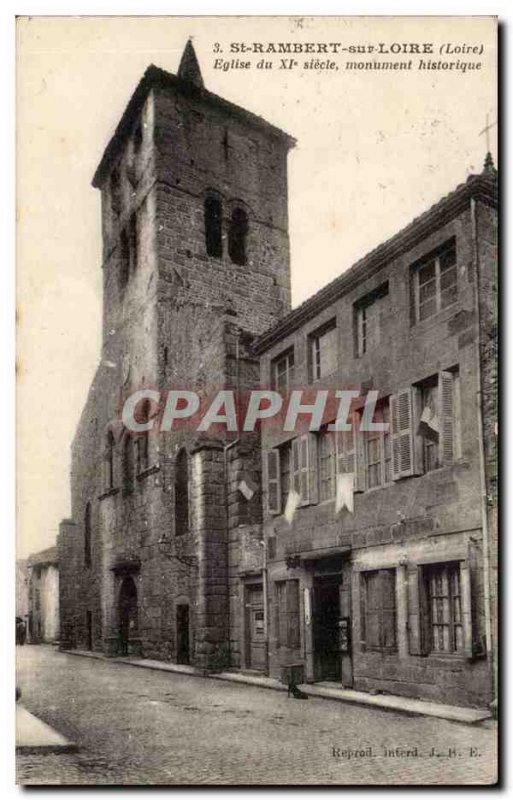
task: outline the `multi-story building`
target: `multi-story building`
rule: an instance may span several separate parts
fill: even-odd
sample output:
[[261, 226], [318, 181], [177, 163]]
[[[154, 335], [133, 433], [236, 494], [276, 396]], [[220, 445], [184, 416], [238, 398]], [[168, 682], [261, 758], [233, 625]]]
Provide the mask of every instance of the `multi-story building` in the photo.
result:
[[[276, 127], [205, 90], [194, 51], [188, 43], [176, 77], [151, 66], [134, 92], [92, 181], [101, 192], [104, 284], [102, 357], [72, 447], [72, 518], [60, 524], [61, 646], [159, 658], [213, 670], [228, 667], [264, 671], [277, 678], [294, 670], [297, 681], [331, 680], [363, 690], [387, 691], [477, 705], [490, 702], [493, 588], [490, 584], [490, 512], [488, 498], [494, 452], [487, 443], [494, 432], [481, 413], [494, 404], [493, 302], [483, 305], [477, 299], [492, 291], [495, 244], [496, 172], [491, 164], [295, 310], [290, 311], [286, 157], [294, 141]], [[248, 389], [260, 383], [286, 394], [292, 389], [352, 389], [361, 397], [352, 406], [353, 430], [335, 435], [326, 429], [286, 433], [274, 424], [260, 432], [205, 436], [185, 427], [154, 435], [126, 431], [119, 418], [124, 398], [143, 386], [163, 391], [187, 387], [209, 393], [218, 388]], [[372, 389], [378, 393], [377, 420], [391, 423], [390, 431], [359, 433], [363, 399]], [[353, 510], [337, 510], [336, 492], [341, 476], [354, 476]], [[292, 489], [299, 498], [294, 514], [283, 515]], [[141, 407], [139, 422], [149, 420], [155, 411], [149, 402]]]
[[[492, 354], [481, 346], [483, 306], [492, 314], [496, 251], [496, 173], [489, 158], [485, 168], [280, 321], [257, 341], [253, 351], [261, 358], [261, 381], [286, 393], [302, 387], [355, 390], [362, 398], [371, 390], [378, 392], [374, 421], [390, 422], [388, 430], [362, 431], [362, 400], [355, 399], [351, 408], [352, 424], [349, 432], [330, 432], [327, 426], [335, 419], [326, 414], [319, 432], [286, 433], [274, 424], [263, 429], [262, 447], [265, 466], [264, 517], [267, 563], [269, 670], [276, 677], [292, 665], [306, 681], [341, 681], [343, 686], [424, 697], [469, 705], [487, 704], [491, 699], [492, 618], [489, 558], [495, 562], [496, 537], [490, 536], [486, 476], [494, 462], [490, 416], [483, 436], [483, 395], [491, 405], [495, 396]], [[354, 475], [353, 510], [345, 506], [337, 512], [337, 483], [343, 474]], [[292, 521], [283, 515], [291, 488], [300, 496]]]
[[57, 547], [53, 546], [30, 556], [27, 561], [28, 579], [28, 620], [27, 641], [33, 644], [58, 642], [59, 636], [59, 573]]

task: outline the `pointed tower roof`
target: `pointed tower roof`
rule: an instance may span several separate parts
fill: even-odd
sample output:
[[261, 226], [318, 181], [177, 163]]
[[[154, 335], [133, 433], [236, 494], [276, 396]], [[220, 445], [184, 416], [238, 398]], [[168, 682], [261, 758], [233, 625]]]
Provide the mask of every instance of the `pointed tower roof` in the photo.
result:
[[204, 84], [200, 69], [198, 60], [191, 39], [189, 39], [186, 44], [184, 51], [182, 55], [177, 75], [183, 81], [194, 85], [200, 88], [204, 88]]
[[491, 152], [488, 151], [485, 159], [483, 173], [488, 174], [493, 176], [496, 172], [496, 170]]

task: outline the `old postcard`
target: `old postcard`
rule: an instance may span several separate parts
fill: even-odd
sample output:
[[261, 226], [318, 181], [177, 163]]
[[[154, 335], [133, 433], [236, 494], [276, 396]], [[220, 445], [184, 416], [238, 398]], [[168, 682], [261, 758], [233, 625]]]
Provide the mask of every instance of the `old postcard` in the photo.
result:
[[497, 214], [497, 18], [477, 17], [35, 17], [17, 18], [18, 516], [16, 610], [17, 692], [17, 782], [35, 785], [489, 785], [497, 782]]

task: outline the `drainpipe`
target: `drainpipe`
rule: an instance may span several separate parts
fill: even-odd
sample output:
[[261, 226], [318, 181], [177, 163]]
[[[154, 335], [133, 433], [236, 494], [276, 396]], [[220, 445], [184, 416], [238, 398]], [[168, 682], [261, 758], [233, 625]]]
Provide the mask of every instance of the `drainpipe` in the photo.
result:
[[495, 689], [495, 667], [492, 649], [490, 588], [490, 571], [488, 516], [488, 506], [483, 425], [483, 407], [480, 345], [481, 339], [480, 292], [480, 264], [478, 243], [477, 210], [475, 199], [471, 197], [470, 204], [475, 275], [475, 307], [477, 323], [477, 339], [476, 343], [477, 417], [481, 503], [482, 532], [483, 542], [483, 578], [486, 652], [492, 668], [493, 689]]

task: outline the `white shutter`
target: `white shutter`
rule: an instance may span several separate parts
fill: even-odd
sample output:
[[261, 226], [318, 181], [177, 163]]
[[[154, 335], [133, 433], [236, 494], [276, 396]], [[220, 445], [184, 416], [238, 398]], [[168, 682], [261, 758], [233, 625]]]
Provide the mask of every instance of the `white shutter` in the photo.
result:
[[310, 438], [309, 434], [304, 434], [298, 439], [299, 461], [299, 492], [301, 504], [306, 504], [309, 502], [310, 490], [309, 481], [310, 454]]
[[360, 430], [361, 416], [357, 413], [353, 413], [351, 422], [353, 430], [354, 454], [354, 458], [353, 462], [354, 466], [355, 481], [354, 482], [355, 492], [361, 492], [365, 491], [366, 485], [366, 471], [365, 462], [364, 433]]
[[390, 397], [390, 403], [392, 434], [392, 450], [393, 476], [394, 480], [414, 474], [413, 424], [412, 392], [410, 388]]
[[439, 377], [438, 395], [439, 397], [439, 454], [442, 465], [448, 465], [452, 464], [454, 455], [454, 407], [453, 384], [453, 374], [449, 372], [440, 372]]
[[352, 427], [350, 431], [337, 431], [335, 434], [336, 456], [336, 474], [355, 473], [355, 432], [353, 426], [357, 423], [353, 414], [349, 420]]
[[281, 513], [281, 498], [280, 475], [280, 457], [278, 449], [272, 449], [267, 454], [267, 495], [268, 509], [271, 514], [277, 514]]

